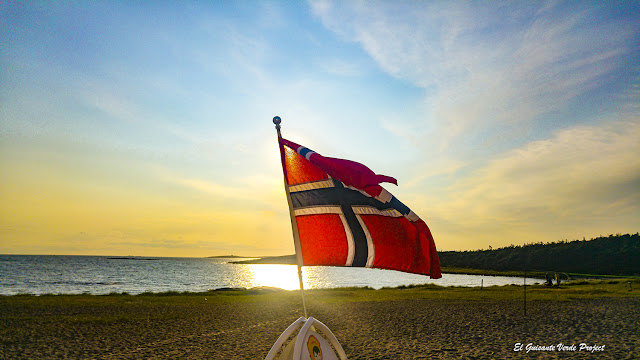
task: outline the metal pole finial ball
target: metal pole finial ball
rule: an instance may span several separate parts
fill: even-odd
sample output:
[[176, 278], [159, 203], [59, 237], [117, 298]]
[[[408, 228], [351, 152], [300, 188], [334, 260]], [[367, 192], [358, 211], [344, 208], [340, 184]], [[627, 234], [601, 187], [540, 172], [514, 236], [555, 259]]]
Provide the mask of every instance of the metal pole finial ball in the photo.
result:
[[275, 116], [273, 119], [273, 123], [276, 125], [279, 125], [281, 122], [281, 118], [279, 116]]

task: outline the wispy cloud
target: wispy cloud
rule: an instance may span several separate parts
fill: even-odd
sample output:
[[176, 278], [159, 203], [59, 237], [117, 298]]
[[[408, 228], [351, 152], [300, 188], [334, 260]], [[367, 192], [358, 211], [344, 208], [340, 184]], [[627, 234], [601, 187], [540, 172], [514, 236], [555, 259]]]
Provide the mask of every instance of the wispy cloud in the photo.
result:
[[310, 4], [325, 26], [349, 40], [358, 42], [387, 73], [426, 89], [428, 110], [424, 115], [424, 121], [437, 124], [436, 130], [421, 134], [439, 143], [442, 150], [448, 148], [454, 139], [464, 134], [491, 130], [495, 136], [514, 131], [525, 135], [530, 124], [538, 120], [538, 116], [567, 108], [567, 102], [603, 84], [602, 78], [623, 64], [620, 59], [632, 51], [628, 41], [637, 35], [637, 27], [600, 20], [597, 5], [589, 4], [577, 5], [572, 8], [557, 9], [556, 4], [494, 3], [413, 3], [350, 3], [319, 1]]
[[[178, 186], [195, 192], [201, 196], [206, 196], [218, 201], [228, 201], [232, 200], [244, 202], [238, 205], [239, 209], [249, 203], [254, 205], [259, 204], [260, 208], [264, 209], [265, 207], [271, 209], [276, 204], [280, 204], [282, 188], [282, 182], [276, 175], [258, 174], [253, 174], [243, 177], [234, 177], [234, 182], [230, 183], [226, 180], [220, 179], [218, 181], [201, 177], [188, 177], [183, 174], [179, 174], [167, 169], [154, 166], [155, 178], [160, 181]], [[212, 203], [213, 208], [218, 208], [220, 204]]]
[[611, 3], [435, 2], [358, 2], [310, 1], [312, 11], [325, 26], [344, 40], [358, 43], [385, 73], [424, 90], [421, 113], [411, 120], [388, 117], [378, 119], [379, 125], [393, 135], [405, 140], [423, 153], [423, 160], [413, 164], [408, 188], [398, 189], [399, 193], [443, 235], [440, 244], [445, 248], [470, 248], [472, 243], [517, 243], [623, 231], [638, 231], [635, 219], [640, 212], [638, 184], [640, 170], [638, 141], [640, 128], [637, 96], [638, 62], [632, 58], [638, 50], [639, 24]]
[[331, 58], [327, 59], [317, 60], [316, 63], [318, 67], [327, 73], [341, 76], [350, 77], [362, 75], [365, 70], [361, 67], [363, 65], [341, 59]]
[[509, 151], [493, 160], [485, 166], [458, 180], [449, 187], [445, 196], [434, 202], [435, 196], [429, 205], [437, 209], [438, 216], [451, 226], [467, 229], [477, 237], [492, 237], [486, 229], [493, 227], [503, 229], [494, 236], [506, 241], [515, 239], [503, 239], [502, 232], [516, 229], [527, 230], [518, 236], [531, 240], [554, 238], [568, 232], [567, 236], [577, 236], [576, 232], [593, 233], [624, 230], [633, 232], [636, 226], [634, 219], [640, 211], [640, 194], [637, 187], [640, 182], [640, 161], [636, 155], [640, 152], [640, 124], [637, 119], [617, 122], [602, 126], [581, 126], [557, 132], [551, 139], [531, 142], [520, 148]]

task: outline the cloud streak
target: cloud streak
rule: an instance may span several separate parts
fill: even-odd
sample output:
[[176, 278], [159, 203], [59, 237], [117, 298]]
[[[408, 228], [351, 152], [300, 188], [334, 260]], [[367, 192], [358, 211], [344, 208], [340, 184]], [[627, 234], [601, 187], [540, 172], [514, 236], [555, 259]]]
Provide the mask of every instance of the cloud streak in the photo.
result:
[[[456, 181], [447, 190], [446, 195], [432, 204], [443, 221], [453, 227], [468, 229], [467, 236], [481, 237], [487, 240], [493, 238], [495, 242], [509, 239], [497, 240], [503, 231], [522, 230], [518, 238], [533, 241], [557, 239], [561, 236], [578, 236], [577, 232], [592, 234], [638, 230], [635, 221], [640, 210], [640, 193], [637, 186], [640, 181], [640, 161], [636, 156], [640, 151], [640, 124], [636, 121], [620, 121], [603, 126], [582, 126], [557, 132], [552, 138], [529, 143], [520, 148], [512, 150], [490, 161], [487, 165]], [[499, 233], [491, 234], [491, 228], [502, 229]]]
[[628, 42], [637, 34], [638, 28], [619, 21], [603, 22], [598, 16], [598, 6], [586, 4], [560, 9], [552, 4], [492, 3], [386, 3], [322, 2], [312, 2], [312, 9], [326, 27], [348, 40], [358, 42], [387, 73], [424, 89], [429, 110], [424, 114], [424, 120], [431, 124], [431, 140], [437, 139], [441, 150], [446, 149], [459, 136], [491, 131], [490, 137], [502, 136], [512, 131], [527, 136], [528, 127], [542, 115], [565, 109], [568, 102], [604, 84], [604, 77], [623, 64], [624, 55], [632, 54], [634, 49]]

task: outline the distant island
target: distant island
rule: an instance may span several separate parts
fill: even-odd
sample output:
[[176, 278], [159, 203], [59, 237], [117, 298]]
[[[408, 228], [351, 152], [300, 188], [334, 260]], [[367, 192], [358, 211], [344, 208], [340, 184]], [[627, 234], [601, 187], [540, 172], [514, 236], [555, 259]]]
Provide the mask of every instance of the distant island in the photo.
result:
[[[604, 275], [627, 276], [640, 276], [640, 234], [619, 234], [599, 237], [588, 240], [561, 241], [549, 243], [537, 243], [521, 245], [516, 245], [495, 249], [467, 251], [447, 251], [439, 252], [439, 258], [444, 272], [467, 273], [485, 273], [489, 275], [510, 272], [521, 272], [525, 271], [541, 273], [550, 272], [562, 272], [574, 275]], [[231, 262], [238, 264], [296, 264], [295, 255], [283, 255]]]

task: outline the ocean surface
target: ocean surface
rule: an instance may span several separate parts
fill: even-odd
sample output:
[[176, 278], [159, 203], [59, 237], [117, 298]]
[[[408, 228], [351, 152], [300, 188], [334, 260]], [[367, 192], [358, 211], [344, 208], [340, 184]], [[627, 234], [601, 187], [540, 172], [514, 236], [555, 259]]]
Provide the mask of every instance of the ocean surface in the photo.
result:
[[[88, 294], [130, 293], [178, 291], [200, 292], [223, 288], [250, 288], [264, 286], [293, 290], [299, 288], [296, 265], [265, 265], [229, 264], [235, 259], [215, 258], [178, 258], [83, 256], [0, 255], [0, 295], [31, 294], [35, 295], [50, 294]], [[304, 287], [308, 289], [346, 287], [350, 286], [378, 288], [430, 283], [445, 286], [465, 286], [469, 287], [514, 284], [523, 284], [523, 278], [470, 275], [446, 274], [440, 279], [434, 280], [424, 276], [386, 270], [338, 267], [303, 267]], [[527, 285], [541, 280], [527, 279]]]

